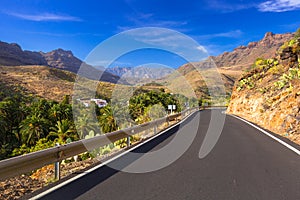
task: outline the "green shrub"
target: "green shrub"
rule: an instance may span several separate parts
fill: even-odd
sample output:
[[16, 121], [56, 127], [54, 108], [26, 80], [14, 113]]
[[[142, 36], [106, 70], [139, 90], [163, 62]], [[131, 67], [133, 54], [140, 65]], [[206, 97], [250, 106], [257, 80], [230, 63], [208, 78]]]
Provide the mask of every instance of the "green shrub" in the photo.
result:
[[291, 84], [290, 81], [294, 79], [300, 79], [300, 69], [298, 68], [290, 68], [287, 75], [285, 72], [279, 79], [280, 79], [280, 80], [274, 83], [274, 84], [277, 89], [281, 89], [287, 85], [289, 82], [289, 86], [288, 90], [292, 90], [293, 89]]
[[[254, 80], [253, 80], [254, 78], [252, 77], [247, 77], [249, 78], [245, 78], [239, 81], [237, 89], [237, 91], [239, 91], [245, 88], [250, 89], [254, 88], [255, 86]], [[255, 78], [256, 76], [257, 76], [256, 74]]]
[[282, 89], [285, 85], [286, 83], [280, 80], [280, 81], [275, 82], [274, 85], [277, 89]]

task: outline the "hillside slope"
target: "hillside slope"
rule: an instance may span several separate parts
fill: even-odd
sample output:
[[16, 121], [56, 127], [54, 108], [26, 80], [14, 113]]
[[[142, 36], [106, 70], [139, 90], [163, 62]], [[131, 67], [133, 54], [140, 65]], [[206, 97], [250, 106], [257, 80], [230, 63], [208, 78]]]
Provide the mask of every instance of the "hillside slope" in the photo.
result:
[[[158, 81], [160, 83], [171, 90], [177, 91], [187, 96], [193, 95], [189, 94], [192, 90], [198, 98], [204, 98], [204, 99], [208, 98], [209, 94], [207, 85], [209, 85], [211, 90], [217, 90], [221, 86], [225, 85], [225, 90], [227, 94], [231, 94], [231, 89], [234, 84], [234, 80], [230, 77], [223, 74], [219, 74], [222, 80], [216, 79], [216, 73], [219, 73], [214, 67], [213, 69], [207, 66], [205, 68], [202, 62], [200, 65], [197, 63], [187, 63], [179, 68], [173, 73]], [[197, 67], [198, 69], [200, 71], [197, 71]]]
[[[76, 77], [78, 77], [74, 73], [45, 66], [11, 66], [7, 67], [1, 66], [0, 69], [0, 100], [7, 96], [13, 95], [13, 93], [21, 93], [24, 95], [30, 95], [39, 96], [48, 99], [59, 101], [63, 99], [65, 95], [72, 95], [74, 85]], [[114, 87], [114, 84], [106, 82], [98, 82], [98, 87], [97, 94], [102, 97], [106, 98], [110, 98], [112, 91]], [[94, 81], [90, 80], [86, 80], [87, 84]], [[83, 90], [87, 89], [89, 88], [83, 88]]]
[[281, 47], [278, 49], [276, 57], [266, 60], [260, 59], [256, 60], [254, 69], [242, 77], [237, 81], [232, 94], [230, 103], [227, 112], [233, 114], [241, 116], [261, 126], [300, 144], [300, 63], [300, 30], [295, 34], [295, 38], [287, 42]]

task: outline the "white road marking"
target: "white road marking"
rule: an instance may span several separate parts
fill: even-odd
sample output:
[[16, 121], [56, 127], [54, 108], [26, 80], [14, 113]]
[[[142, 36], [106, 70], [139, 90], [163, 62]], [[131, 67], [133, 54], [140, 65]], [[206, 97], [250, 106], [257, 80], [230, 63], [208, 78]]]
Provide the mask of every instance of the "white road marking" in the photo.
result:
[[257, 129], [266, 135], [272, 138], [273, 139], [286, 147], [297, 154], [300, 155], [300, 150], [299, 150], [294, 147], [283, 141], [271, 134], [259, 127], [244, 119], [240, 117], [233, 115], [230, 114], [230, 116], [232, 116], [244, 122]]

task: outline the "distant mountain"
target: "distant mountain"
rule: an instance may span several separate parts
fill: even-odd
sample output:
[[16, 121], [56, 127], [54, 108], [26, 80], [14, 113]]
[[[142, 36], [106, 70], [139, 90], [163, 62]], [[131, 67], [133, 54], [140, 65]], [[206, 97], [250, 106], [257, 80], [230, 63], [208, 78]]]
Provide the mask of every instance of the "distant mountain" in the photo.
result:
[[118, 76], [121, 77], [125, 74], [133, 69], [133, 67], [124, 67], [117, 66], [113, 67], [110, 67], [105, 70], [106, 71]]
[[122, 78], [120, 79], [131, 84], [146, 83], [159, 79], [168, 75], [175, 71], [174, 69], [161, 67], [142, 66], [134, 67], [121, 67], [118, 66], [114, 67], [108, 68], [105, 70]]
[[[80, 74], [86, 77], [92, 79], [99, 79], [94, 75], [103, 74], [99, 80], [113, 83], [117, 83], [119, 81], [120, 77], [116, 75], [112, 74], [108, 72], [104, 72], [97, 69], [92, 66], [85, 63], [73, 55], [72, 51], [68, 51], [61, 49], [57, 49], [47, 53], [41, 52], [23, 51], [21, 47], [17, 44], [13, 43], [10, 44], [5, 42], [0, 42], [0, 65], [5, 66], [18, 66], [23, 65], [21, 66], [32, 65], [41, 65], [68, 71], [75, 73], [77, 73], [80, 67], [83, 65], [85, 66], [84, 74]], [[126, 82], [122, 81], [120, 82], [126, 85]]]
[[12, 66], [23, 65], [47, 65], [47, 63], [43, 56], [38, 52], [24, 51], [21, 48], [18, 44], [14, 43], [9, 44], [9, 43], [4, 42], [0, 41], [0, 65]]
[[40, 52], [40, 53], [46, 61], [48, 66], [49, 66], [60, 69], [67, 70], [72, 72], [77, 73], [80, 67], [83, 62], [81, 60], [74, 56], [72, 52], [71, 51], [67, 51], [60, 48], [47, 53]]

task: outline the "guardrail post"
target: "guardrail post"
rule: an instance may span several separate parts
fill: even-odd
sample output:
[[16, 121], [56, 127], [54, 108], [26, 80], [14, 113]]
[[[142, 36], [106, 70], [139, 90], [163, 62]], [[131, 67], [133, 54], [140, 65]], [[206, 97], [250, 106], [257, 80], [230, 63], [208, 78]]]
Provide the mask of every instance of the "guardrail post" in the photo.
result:
[[[128, 148], [131, 144], [130, 137], [130, 136], [129, 134], [126, 138], [126, 143]], [[131, 130], [131, 134], [135, 133], [134, 132], [134, 130]], [[132, 125], [130, 121], [129, 126], [130, 128]]]
[[167, 125], [169, 128], [170, 123], [169, 122], [169, 118], [168, 116], [166, 120], [167, 121]]
[[[55, 180], [60, 180], [60, 162], [56, 162], [55, 161], [54, 166]], [[59, 146], [59, 142], [58, 144], [57, 142], [55, 146]]]
[[127, 147], [129, 147], [131, 145], [130, 136], [127, 136]]
[[154, 128], [154, 136], [157, 132], [157, 123], [155, 123]]

